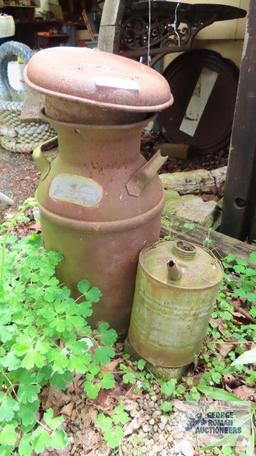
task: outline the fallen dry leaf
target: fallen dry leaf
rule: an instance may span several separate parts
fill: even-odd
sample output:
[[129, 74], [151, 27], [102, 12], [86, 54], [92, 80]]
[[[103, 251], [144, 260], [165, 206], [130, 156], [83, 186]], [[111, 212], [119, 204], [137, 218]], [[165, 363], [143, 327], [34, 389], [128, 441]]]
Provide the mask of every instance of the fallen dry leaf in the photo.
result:
[[237, 378], [230, 374], [223, 376], [223, 381], [225, 388], [229, 390], [231, 392], [234, 390], [232, 389], [239, 387], [241, 385], [241, 381]]
[[79, 411], [79, 417], [82, 423], [84, 428], [90, 427], [91, 425], [95, 425], [97, 417], [97, 410], [92, 406], [83, 406]]
[[174, 452], [180, 452], [185, 456], [195, 456], [195, 450], [190, 440], [181, 440], [183, 441], [176, 442], [175, 446], [173, 448]]
[[233, 312], [233, 315], [238, 318], [242, 319], [243, 323], [245, 318], [248, 322], [249, 323], [256, 323], [256, 319], [253, 318], [246, 309], [240, 306], [239, 301], [236, 301], [234, 304], [234, 308], [236, 311], [237, 312]]
[[133, 418], [131, 422], [129, 422], [125, 429], [124, 435], [127, 436], [132, 434], [133, 432], [137, 430], [145, 423], [146, 419], [144, 412], [141, 411], [137, 416]]
[[130, 412], [137, 412], [138, 408], [138, 403], [136, 401], [132, 400], [129, 400], [129, 399], [125, 401], [124, 407], [125, 411]]
[[196, 386], [198, 385], [203, 375], [203, 373], [201, 372], [196, 374], [193, 376], [193, 385]]
[[61, 413], [66, 416], [71, 417], [73, 411], [74, 405], [74, 403], [70, 403], [66, 405], [62, 408]]
[[242, 385], [237, 388], [233, 389], [233, 394], [237, 396], [240, 399], [246, 401], [255, 401], [256, 399], [256, 392], [254, 388], [250, 388], [245, 385]]
[[70, 402], [70, 396], [59, 390], [58, 390], [51, 386], [45, 388], [42, 393], [41, 396], [41, 400], [42, 408], [45, 410], [49, 409], [47, 408], [52, 408], [57, 412], [65, 405]]
[[113, 372], [116, 368], [122, 361], [122, 358], [119, 358], [115, 359], [108, 364], [104, 366], [101, 367], [101, 371]]
[[76, 433], [76, 437], [77, 443], [82, 445], [84, 449], [88, 451], [95, 447], [95, 445], [97, 445], [99, 441], [99, 437], [98, 433], [95, 430], [88, 428], [85, 430], [79, 431]]
[[224, 326], [223, 321], [219, 318], [215, 319], [214, 321], [217, 325], [219, 330], [222, 334], [225, 333], [226, 329]]
[[102, 408], [105, 410], [111, 408], [111, 405], [115, 402], [115, 398], [113, 396], [112, 391], [106, 390], [100, 390], [100, 391], [96, 400], [97, 404]]
[[187, 413], [188, 411], [188, 406], [185, 402], [178, 400], [173, 400], [172, 403], [175, 409], [177, 409], [179, 411]]
[[218, 344], [217, 345], [218, 350], [222, 357], [226, 357], [228, 353], [233, 350], [235, 346], [236, 345], [231, 342], [231, 343], [226, 342], [228, 343], [224, 343]]

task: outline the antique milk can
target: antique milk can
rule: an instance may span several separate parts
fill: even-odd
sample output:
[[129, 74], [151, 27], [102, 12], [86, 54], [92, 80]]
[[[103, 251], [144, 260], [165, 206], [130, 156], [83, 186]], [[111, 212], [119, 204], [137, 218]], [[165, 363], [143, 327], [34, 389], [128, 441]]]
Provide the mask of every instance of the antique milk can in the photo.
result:
[[138, 255], [142, 248], [158, 239], [160, 231], [160, 215], [163, 205], [163, 191], [157, 172], [166, 159], [158, 153], [147, 163], [140, 153], [140, 142], [141, 132], [155, 112], [164, 109], [173, 102], [168, 84], [162, 76], [150, 68], [129, 59], [97, 50], [67, 47], [59, 47], [40, 51], [32, 57], [25, 71], [25, 81], [33, 89], [45, 95], [43, 118], [51, 124], [58, 134], [58, 157], [50, 164], [42, 153], [50, 144], [44, 144], [34, 152], [34, 156], [42, 172], [37, 194], [44, 243], [47, 249], [58, 250], [64, 254], [64, 258], [57, 271], [61, 281], [71, 288], [73, 295], [77, 295], [77, 283], [85, 278], [101, 290], [103, 297], [94, 307], [92, 325], [103, 319], [120, 332], [127, 330], [134, 291]]
[[210, 316], [214, 306], [220, 282], [223, 276], [223, 268], [216, 258], [208, 253], [203, 249], [185, 241], [161, 241], [152, 246], [144, 248], [140, 254], [137, 275], [135, 293], [128, 336], [130, 345], [135, 352], [154, 366], [165, 368], [178, 368], [190, 364], [201, 349], [207, 330]]

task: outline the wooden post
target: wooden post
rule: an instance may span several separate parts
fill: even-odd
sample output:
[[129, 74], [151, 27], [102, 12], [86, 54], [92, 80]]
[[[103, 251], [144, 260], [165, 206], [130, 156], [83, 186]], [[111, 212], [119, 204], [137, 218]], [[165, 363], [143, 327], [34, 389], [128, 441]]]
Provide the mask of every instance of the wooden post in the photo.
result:
[[244, 45], [235, 111], [231, 141], [226, 184], [225, 189], [223, 211], [224, 209], [221, 231], [226, 234], [241, 239], [246, 239], [247, 237], [256, 239], [256, 181], [255, 177], [256, 167], [256, 117], [255, 119], [256, 108], [256, 4], [255, 0], [251, 0], [248, 14], [247, 29], [245, 34]]
[[247, 243], [240, 241], [228, 236], [206, 228], [199, 224], [195, 223], [192, 229], [185, 229], [186, 223], [191, 225], [191, 221], [174, 216], [171, 216], [168, 222], [166, 221], [161, 227], [161, 237], [170, 236], [171, 239], [182, 239], [207, 248], [213, 252], [218, 258], [222, 259], [229, 254], [232, 254], [238, 257], [244, 258], [248, 260], [250, 254], [256, 252], [256, 247]]
[[125, 6], [125, 0], [105, 0], [102, 15], [99, 34], [98, 43], [98, 48], [103, 51], [114, 53], [117, 53], [119, 49], [119, 43], [122, 18]]

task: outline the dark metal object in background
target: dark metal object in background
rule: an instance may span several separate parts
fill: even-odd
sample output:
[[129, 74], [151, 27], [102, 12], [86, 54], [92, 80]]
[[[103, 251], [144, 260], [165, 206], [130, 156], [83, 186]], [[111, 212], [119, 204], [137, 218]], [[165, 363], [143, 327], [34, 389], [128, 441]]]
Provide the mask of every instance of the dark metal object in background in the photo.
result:
[[[191, 47], [193, 41], [198, 32], [214, 22], [241, 18], [246, 15], [246, 11], [242, 9], [230, 6], [209, 4], [196, 4], [194, 5], [181, 2], [178, 7], [178, 2], [151, 1], [152, 16], [151, 33], [150, 39], [151, 47], [150, 53], [152, 57], [151, 65], [154, 66], [158, 60], [168, 53], [187, 50]], [[148, 1], [136, 2], [132, 2], [128, 1], [123, 16], [120, 38], [119, 53], [129, 57], [138, 59], [147, 55], [149, 22], [148, 5]], [[177, 18], [176, 29], [174, 25], [176, 10]], [[108, 6], [106, 3], [104, 9]]]
[[239, 73], [237, 67], [231, 62], [225, 59], [219, 54], [210, 50], [194, 50], [184, 53], [171, 62], [164, 72], [165, 77], [169, 83], [176, 103], [164, 111], [159, 116], [158, 121], [161, 130], [167, 141], [179, 144], [188, 144], [198, 151], [212, 153], [226, 147], [229, 143], [232, 127]]
[[243, 240], [247, 238], [252, 241], [256, 239], [256, 127], [255, 123], [256, 101], [256, 30], [255, 26], [256, 20], [256, 2], [252, 0], [250, 2], [248, 17], [248, 25], [245, 37], [244, 46], [237, 97], [230, 150], [228, 169], [224, 198], [223, 219], [221, 229], [222, 232], [229, 235]]

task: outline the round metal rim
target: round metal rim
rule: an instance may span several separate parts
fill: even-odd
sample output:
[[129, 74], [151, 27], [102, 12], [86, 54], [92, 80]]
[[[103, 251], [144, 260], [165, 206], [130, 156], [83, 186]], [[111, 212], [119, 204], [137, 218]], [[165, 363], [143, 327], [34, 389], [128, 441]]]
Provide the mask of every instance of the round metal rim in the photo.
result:
[[[150, 364], [154, 367], [157, 367], [167, 369], [173, 369], [180, 368], [188, 366], [192, 363], [194, 362], [195, 355], [193, 358], [189, 358], [190, 360], [184, 364], [185, 363], [179, 364], [175, 364], [169, 365], [169, 363], [159, 365], [155, 365], [155, 359], [149, 355], [148, 352], [146, 354], [134, 347], [132, 343], [129, 338], [130, 332], [128, 332], [128, 339], [130, 344], [135, 352], [142, 358], [143, 358]], [[147, 339], [145, 338], [143, 338], [146, 345]], [[151, 340], [151, 346], [153, 345]], [[204, 338], [205, 339], [206, 335]]]
[[121, 130], [130, 129], [134, 127], [142, 128], [148, 124], [148, 123], [156, 118], [156, 114], [150, 115], [145, 119], [135, 122], [127, 124], [128, 123], [122, 124], [109, 124], [111, 125], [105, 124], [90, 124], [80, 123], [82, 124], [76, 123], [63, 121], [50, 117], [44, 112], [44, 108], [43, 107], [40, 114], [40, 118], [46, 122], [51, 123], [55, 123], [61, 125], [61, 126], [70, 128], [93, 129], [107, 130], [112, 129], [112, 130], [116, 129]]
[[173, 104], [174, 99], [171, 93], [169, 100], [164, 103], [157, 105], [143, 106], [129, 105], [122, 105], [110, 103], [103, 102], [99, 102], [94, 100], [82, 98], [72, 95], [65, 94], [61, 92], [55, 92], [45, 88], [38, 86], [30, 81], [27, 75], [27, 66], [24, 71], [24, 80], [27, 85], [34, 90], [47, 96], [53, 97], [61, 99], [68, 101], [74, 101], [84, 104], [94, 106], [100, 108], [109, 108], [115, 110], [121, 111], [136, 112], [156, 112], [161, 111], [167, 108]]
[[55, 214], [45, 208], [37, 201], [40, 212], [44, 215], [49, 219], [57, 224], [64, 226], [65, 225], [75, 230], [79, 230], [85, 232], [92, 232], [90, 233], [101, 232], [110, 233], [130, 230], [135, 229], [141, 225], [145, 224], [153, 218], [158, 215], [158, 213], [162, 211], [164, 204], [164, 194], [158, 204], [148, 211], [143, 214], [139, 215], [126, 219], [113, 221], [101, 222], [89, 222], [81, 220], [75, 220]]

